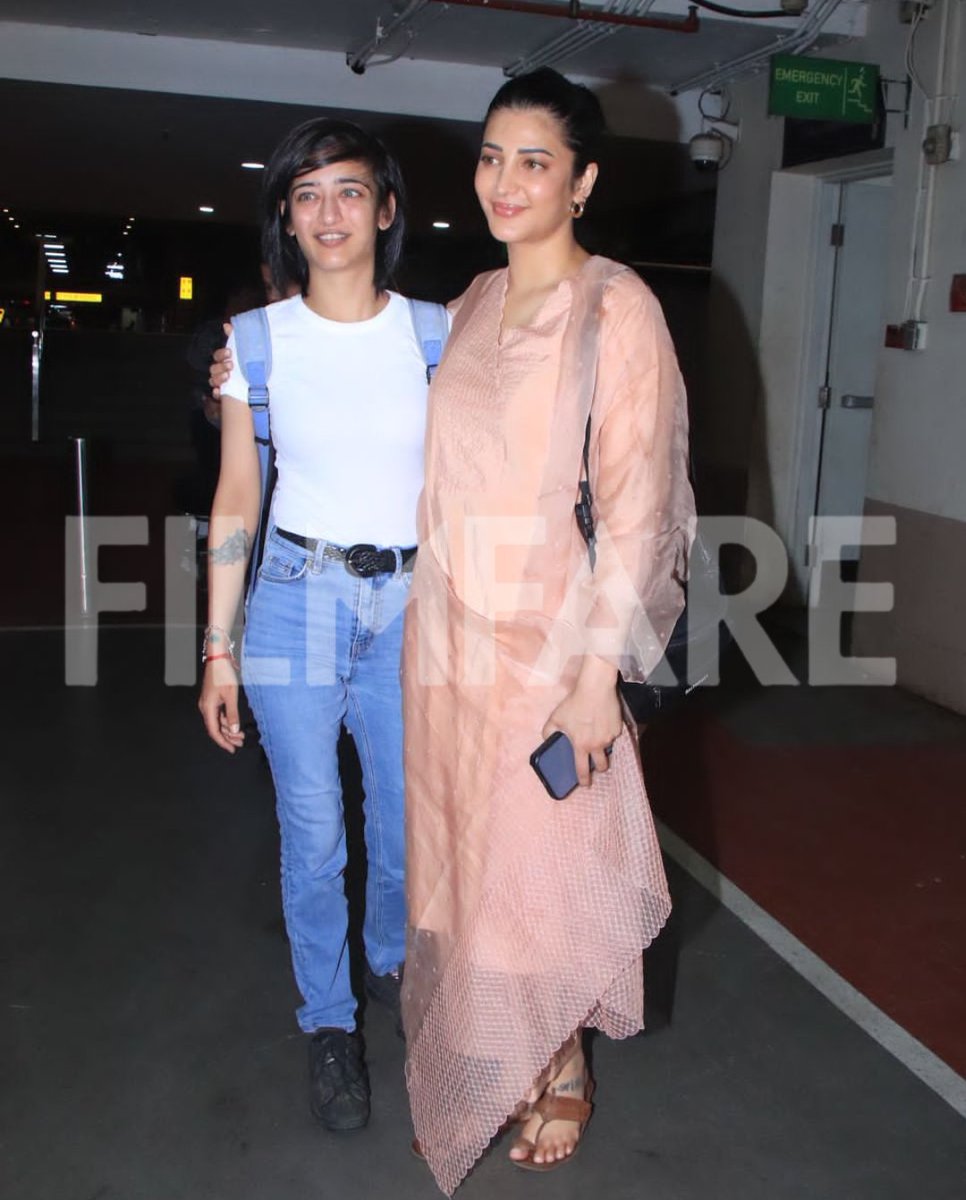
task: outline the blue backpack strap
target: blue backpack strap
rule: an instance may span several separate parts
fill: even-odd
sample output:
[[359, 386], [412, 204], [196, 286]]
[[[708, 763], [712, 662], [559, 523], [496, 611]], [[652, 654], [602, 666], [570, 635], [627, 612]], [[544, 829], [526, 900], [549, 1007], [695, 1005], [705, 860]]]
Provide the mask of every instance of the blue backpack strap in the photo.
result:
[[448, 314], [445, 306], [432, 302], [408, 298], [412, 323], [426, 366], [427, 383], [431, 381], [442, 357], [449, 330]]
[[248, 384], [248, 402], [252, 417], [260, 470], [260, 494], [259, 517], [252, 548], [249, 567], [248, 600], [253, 590], [261, 557], [269, 506], [269, 491], [274, 458], [270, 427], [269, 392], [268, 383], [272, 367], [272, 353], [270, 328], [266, 309], [263, 307], [234, 315], [232, 319], [238, 365]]

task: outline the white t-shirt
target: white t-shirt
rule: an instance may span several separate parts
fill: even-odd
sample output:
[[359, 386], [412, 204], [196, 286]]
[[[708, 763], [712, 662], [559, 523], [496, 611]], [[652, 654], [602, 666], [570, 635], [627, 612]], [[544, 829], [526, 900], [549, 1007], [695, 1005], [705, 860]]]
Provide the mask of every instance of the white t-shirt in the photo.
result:
[[[423, 453], [427, 391], [426, 368], [405, 298], [392, 292], [388, 304], [372, 319], [347, 324], [317, 316], [299, 295], [267, 306], [272, 345], [272, 368], [269, 381], [271, 431], [276, 450], [278, 479], [273, 502], [273, 522], [284, 530], [346, 546], [356, 543], [409, 547], [416, 543], [416, 505], [423, 481]], [[233, 371], [221, 390], [226, 402], [247, 402], [248, 387], [237, 361], [234, 333], [228, 343], [233, 355]]]

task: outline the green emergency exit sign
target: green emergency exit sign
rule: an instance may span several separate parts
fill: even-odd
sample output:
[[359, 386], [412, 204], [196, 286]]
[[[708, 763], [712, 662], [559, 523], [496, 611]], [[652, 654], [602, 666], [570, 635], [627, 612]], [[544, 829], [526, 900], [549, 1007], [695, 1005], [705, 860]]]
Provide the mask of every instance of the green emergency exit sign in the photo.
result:
[[769, 107], [770, 114], [809, 119], [870, 123], [874, 120], [879, 82], [879, 66], [862, 63], [788, 55], [776, 55], [771, 60]]

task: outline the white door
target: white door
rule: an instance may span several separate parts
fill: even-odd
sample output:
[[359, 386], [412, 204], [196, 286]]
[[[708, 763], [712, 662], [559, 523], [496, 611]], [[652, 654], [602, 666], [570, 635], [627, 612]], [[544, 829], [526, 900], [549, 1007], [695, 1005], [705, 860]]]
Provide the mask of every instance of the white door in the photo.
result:
[[[820, 395], [817, 418], [821, 426], [812, 513], [817, 516], [862, 516], [866, 491], [868, 457], [875, 399], [874, 390], [877, 359], [884, 335], [884, 301], [891, 180], [883, 178], [831, 185], [839, 190], [839, 211], [836, 258], [830, 316], [825, 385]], [[846, 547], [842, 555], [847, 559], [858, 559], [859, 547]]]

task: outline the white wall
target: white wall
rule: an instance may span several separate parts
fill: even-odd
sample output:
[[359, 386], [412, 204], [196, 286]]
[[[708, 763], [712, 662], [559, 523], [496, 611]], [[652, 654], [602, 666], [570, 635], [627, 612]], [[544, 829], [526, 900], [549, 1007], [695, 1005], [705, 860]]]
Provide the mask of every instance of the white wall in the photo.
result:
[[[505, 80], [501, 69], [403, 58], [357, 76], [347, 68], [344, 54], [282, 47], [5, 22], [0, 22], [0, 78], [245, 99], [475, 121], [480, 119], [492, 95]], [[638, 84], [587, 80], [600, 94], [609, 124], [615, 134], [685, 142], [701, 125], [693, 96], [676, 100]]]
[[[869, 555], [871, 577], [896, 581], [896, 606], [893, 615], [857, 619], [856, 642], [899, 657], [899, 683], [966, 712], [966, 631], [959, 616], [961, 584], [966, 585], [966, 508], [966, 315], [947, 311], [951, 274], [966, 271], [966, 162], [962, 158], [934, 169], [931, 221], [925, 221], [921, 144], [927, 119], [960, 124], [966, 76], [966, 15], [963, 0], [938, 0], [916, 37], [915, 63], [926, 90], [935, 96], [938, 89], [941, 31], [948, 30], [943, 98], [929, 105], [916, 93], [906, 129], [901, 113], [888, 118], [887, 143], [893, 150], [893, 207], [889, 239], [884, 323], [898, 323], [912, 315], [918, 288], [910, 278], [912, 245], [929, 223], [928, 264], [922, 259], [922, 318], [927, 322], [927, 345], [921, 352], [879, 349], [866, 502], [874, 512], [889, 512], [898, 519], [899, 541], [894, 550]], [[714, 268], [719, 287], [745, 322], [747, 337], [756, 350], [760, 404], [745, 437], [749, 511], [775, 524], [789, 537], [801, 440], [800, 402], [811, 298], [794, 290], [809, 287], [802, 244], [812, 235], [803, 220], [800, 243], [796, 243], [796, 212], [813, 213], [817, 188], [797, 172], [778, 172], [780, 123], [765, 116], [767, 84], [763, 76], [736, 87], [732, 113], [741, 119], [741, 142], [719, 185]], [[726, 307], [719, 304], [715, 314], [721, 461], [730, 462], [740, 447], [732, 423], [742, 430], [747, 405], [742, 393], [756, 384]], [[899, 24], [895, 3], [871, 5], [868, 37], [837, 52], [837, 57], [879, 63], [884, 76], [903, 79], [909, 27]], [[766, 262], [768, 236], [785, 251]], [[891, 89], [890, 106], [900, 103], [902, 88]]]
[[[748, 466], [762, 457], [756, 446], [765, 433], [759, 415], [761, 384], [758, 350], [765, 260], [763, 251], [769, 215], [769, 191], [772, 173], [780, 165], [782, 122], [767, 115], [767, 78], [762, 74], [732, 86], [732, 115], [740, 120], [740, 136], [727, 166], [719, 173], [709, 306], [709, 357], [702, 394], [694, 405], [695, 453], [699, 492], [707, 493], [703, 502], [712, 508], [731, 512], [749, 510], [768, 522], [772, 515], [767, 478], [748, 478]], [[749, 487], [756, 497], [749, 502]]]
[[[872, 499], [966, 522], [966, 472], [963, 468], [963, 452], [966, 447], [966, 314], [949, 313], [948, 300], [952, 272], [966, 270], [966, 163], [961, 159], [935, 169], [935, 199], [929, 265], [931, 279], [925, 290], [923, 313], [928, 325], [927, 348], [921, 352], [880, 351], [869, 487]], [[910, 249], [918, 188], [925, 105], [918, 94], [914, 101], [909, 130], [895, 129], [894, 203], [886, 304], [889, 320], [902, 320], [909, 275]], [[957, 63], [946, 91], [957, 96], [966, 88], [966, 23], [962, 0], [942, 0], [917, 34], [915, 59], [923, 82], [929, 92], [936, 88], [939, 39], [944, 8], [949, 25], [948, 61]], [[877, 50], [894, 72], [904, 50], [903, 28], [882, 11], [877, 12], [868, 49], [871, 57]], [[962, 115], [962, 101], [949, 99], [941, 116], [958, 128]]]
[[[880, 350], [868, 495], [876, 500], [966, 521], [966, 474], [961, 465], [966, 440], [966, 375], [963, 370], [966, 315], [947, 312], [951, 272], [966, 269], [966, 159], [936, 169], [930, 266], [933, 275], [925, 290], [923, 314], [929, 324], [927, 348], [920, 352]], [[767, 81], [763, 74], [735, 88], [733, 110], [741, 119], [741, 138], [733, 160], [720, 177], [713, 266], [716, 281], [734, 301], [754, 345], [767, 356], [786, 349], [761, 343], [766, 238], [773, 174], [780, 162], [781, 120], [766, 117]], [[904, 318], [924, 121], [924, 102], [915, 95], [907, 130], [899, 114], [889, 117], [887, 141], [895, 150], [892, 229], [890, 240], [886, 311], [889, 322]], [[878, 62], [885, 76], [902, 77], [908, 26], [899, 25], [893, 4], [872, 5], [869, 35], [839, 53], [852, 59]], [[916, 61], [927, 88], [934, 88], [943, 7], [949, 5], [950, 40], [959, 36], [958, 68], [948, 90], [958, 93], [966, 84], [966, 20], [961, 20], [962, 0], [940, 0], [916, 36]], [[764, 440], [767, 427], [778, 429], [792, 421], [794, 396], [773, 390], [767, 395], [746, 445], [754, 462], [755, 439]], [[731, 336], [723, 339], [719, 391], [728, 412], [727, 392], [734, 382], [740, 392], [750, 387], [743, 355]], [[733, 425], [722, 417], [721, 458], [730, 462], [742, 450]], [[782, 490], [787, 461], [771, 462], [771, 491]], [[945, 107], [957, 126], [959, 104], [952, 101]], [[902, 90], [896, 87], [890, 97], [897, 102]]]

